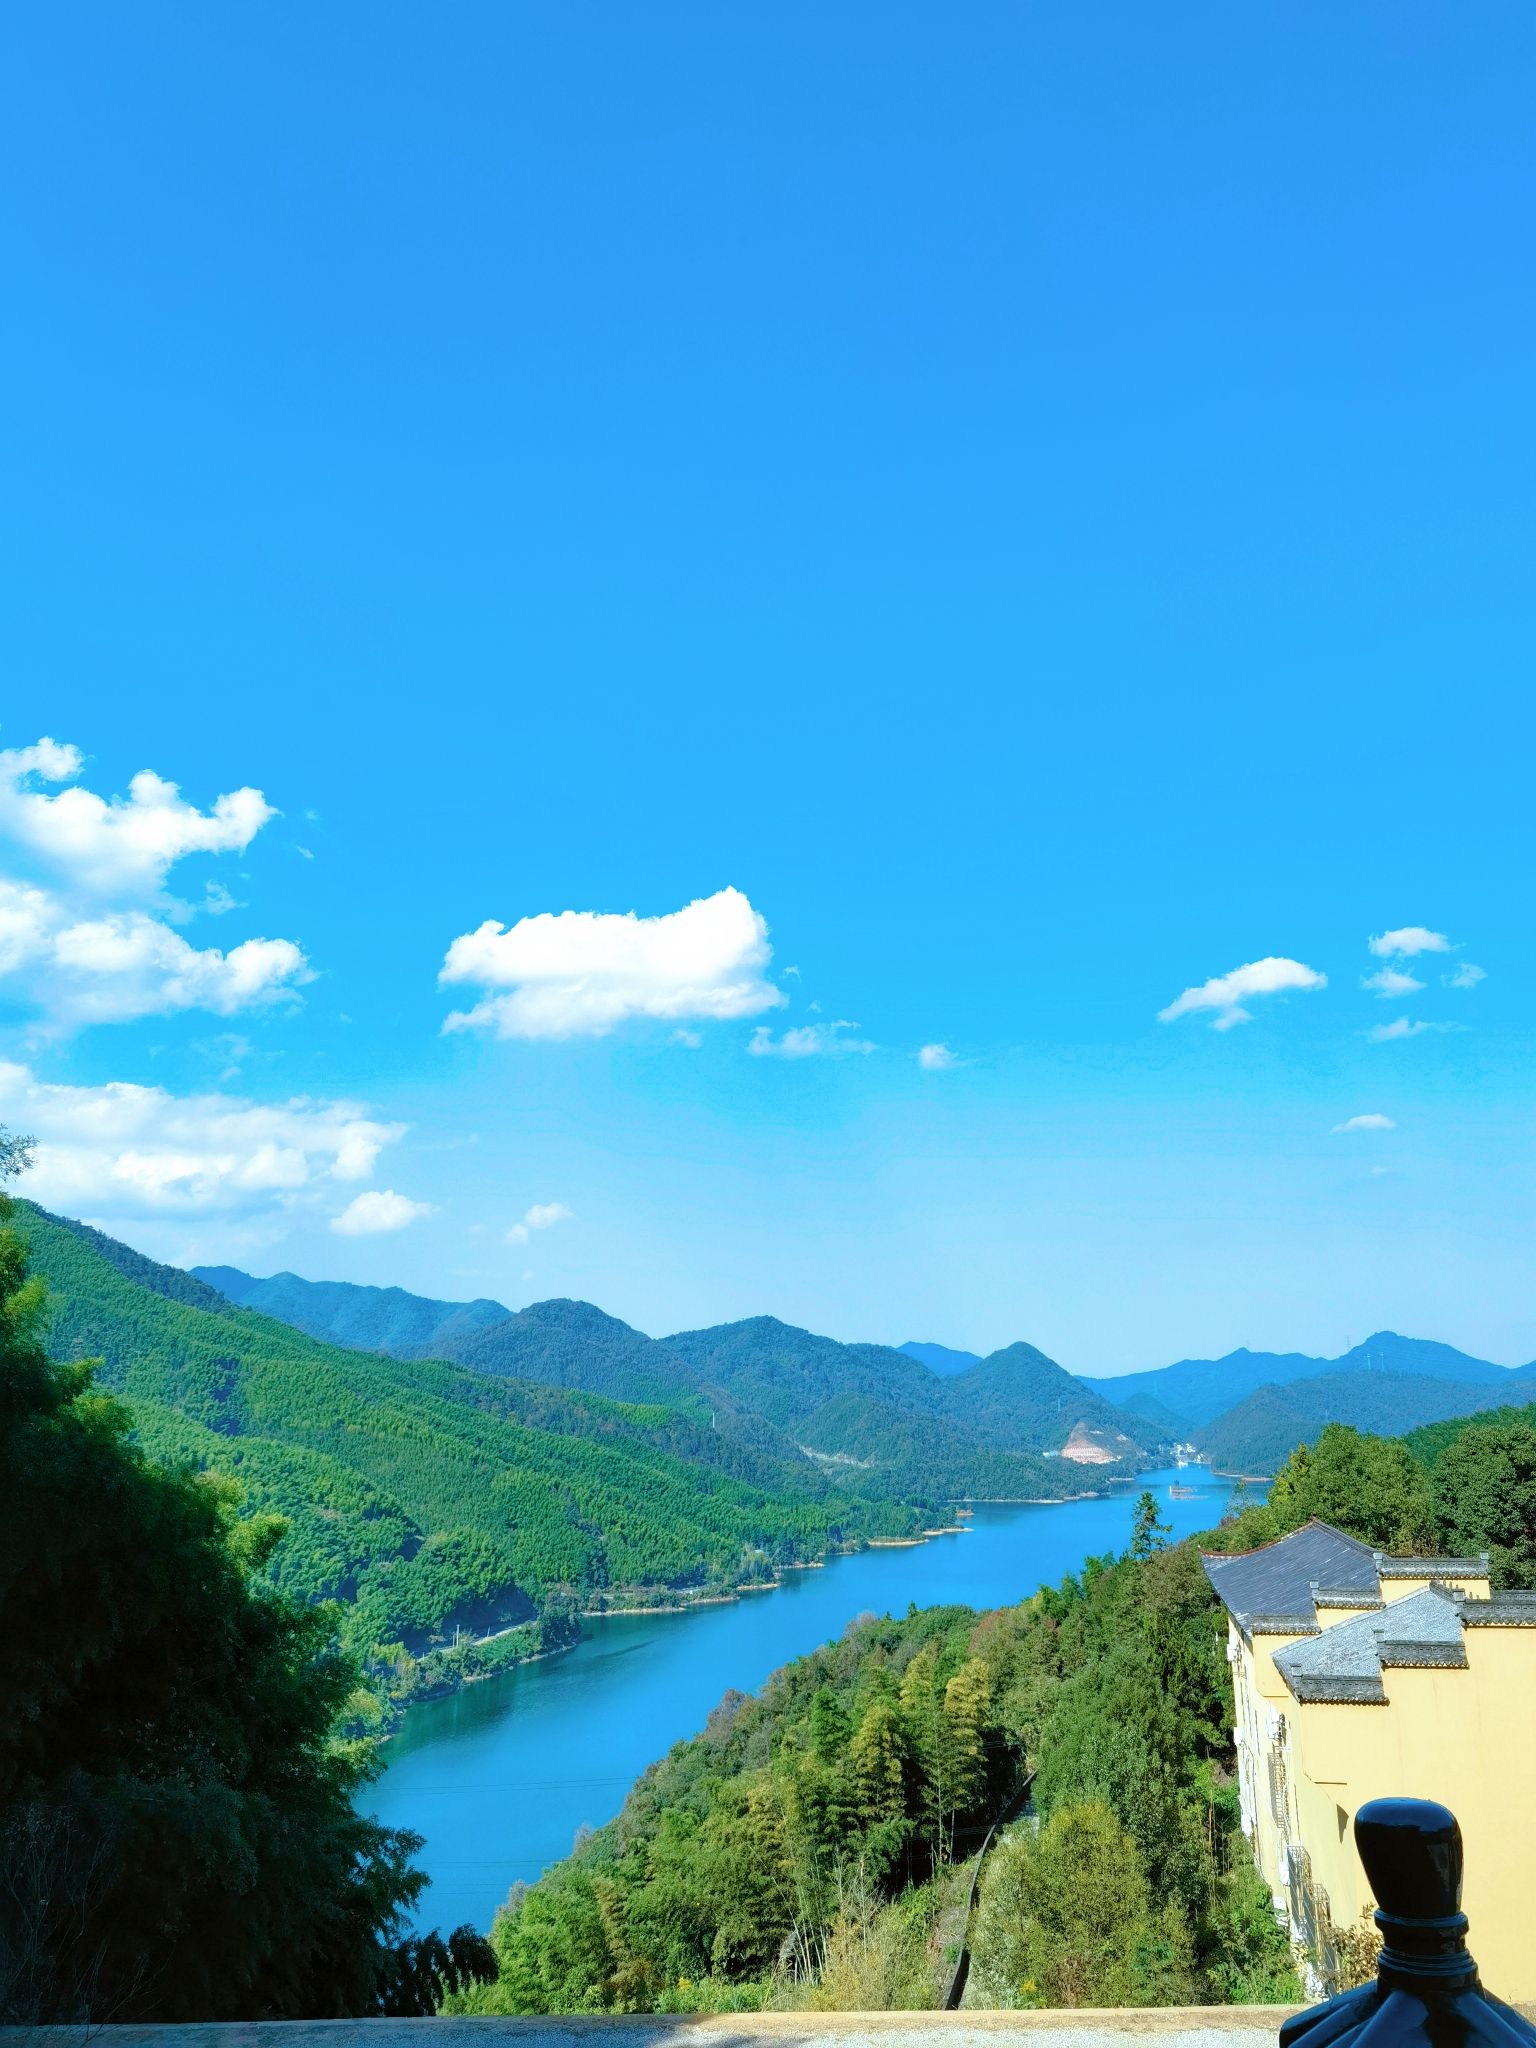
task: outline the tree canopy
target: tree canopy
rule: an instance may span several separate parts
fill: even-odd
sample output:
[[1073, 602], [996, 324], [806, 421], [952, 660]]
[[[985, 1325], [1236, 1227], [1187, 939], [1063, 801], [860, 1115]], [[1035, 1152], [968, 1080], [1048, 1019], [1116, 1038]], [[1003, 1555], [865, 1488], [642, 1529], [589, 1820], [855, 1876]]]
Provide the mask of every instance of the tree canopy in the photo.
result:
[[154, 1463], [132, 1442], [127, 1408], [95, 1388], [89, 1364], [52, 1365], [41, 1340], [46, 1300], [15, 1231], [0, 1226], [0, 1731], [0, 2021], [11, 2023], [302, 2017], [419, 2009], [443, 1982], [464, 1982], [490, 1965], [467, 1929], [459, 1943], [403, 1943], [403, 1916], [425, 1881], [410, 1860], [420, 1841], [359, 1816], [351, 1797], [371, 1769], [369, 1750], [331, 1737], [357, 1675], [335, 1644], [333, 1614], [282, 1595], [258, 1576], [283, 1531], [274, 1517], [239, 1518], [234, 1488]]

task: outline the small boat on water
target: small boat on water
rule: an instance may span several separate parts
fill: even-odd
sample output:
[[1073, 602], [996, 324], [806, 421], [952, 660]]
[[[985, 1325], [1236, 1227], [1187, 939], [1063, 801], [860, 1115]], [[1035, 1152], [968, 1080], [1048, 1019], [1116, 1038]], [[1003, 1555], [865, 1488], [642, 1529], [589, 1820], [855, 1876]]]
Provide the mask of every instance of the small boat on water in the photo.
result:
[[1199, 1492], [1197, 1488], [1189, 1485], [1174, 1483], [1169, 1488], [1170, 1497], [1176, 1499], [1192, 1499], [1199, 1498]]

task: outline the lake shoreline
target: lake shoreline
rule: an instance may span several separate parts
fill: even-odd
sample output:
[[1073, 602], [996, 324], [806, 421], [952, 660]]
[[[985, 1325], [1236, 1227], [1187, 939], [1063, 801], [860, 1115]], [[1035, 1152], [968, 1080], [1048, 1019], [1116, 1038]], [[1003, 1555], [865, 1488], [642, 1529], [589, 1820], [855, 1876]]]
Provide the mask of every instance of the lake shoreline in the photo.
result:
[[[920, 1548], [941, 1537], [973, 1533], [973, 1522], [960, 1522], [929, 1528], [905, 1537], [866, 1537], [855, 1545], [839, 1548], [820, 1558], [792, 1560], [778, 1566], [773, 1581], [748, 1583], [728, 1591], [680, 1595], [676, 1601], [576, 1610], [580, 1622], [611, 1620], [624, 1617], [655, 1618], [683, 1615], [700, 1609], [736, 1605], [749, 1595], [783, 1591], [783, 1573], [825, 1570], [830, 1563], [869, 1551]], [[584, 1632], [570, 1642], [529, 1653], [493, 1671], [465, 1674], [453, 1688], [434, 1690], [401, 1702], [397, 1721], [376, 1739], [388, 1743], [411, 1706], [427, 1704], [549, 1659], [566, 1656], [588, 1638]], [[950, 1504], [968, 1513], [976, 1507], [1051, 1507], [1114, 1498], [1113, 1487], [1098, 1487], [1063, 1496], [1031, 1497], [968, 1497]], [[509, 1627], [474, 1640], [477, 1645], [492, 1642], [512, 1632]], [[1115, 1484], [1130, 1485], [1140, 1474], [1131, 1474]]]
[[[413, 1925], [487, 1925], [514, 1880], [530, 1881], [567, 1854], [578, 1827], [606, 1825], [645, 1770], [683, 1736], [703, 1728], [725, 1692], [756, 1693], [776, 1671], [841, 1640], [851, 1620], [928, 1607], [967, 1606], [980, 1615], [1027, 1601], [1037, 1589], [1082, 1572], [1084, 1558], [1122, 1551], [1130, 1540], [1138, 1489], [1164, 1495], [1169, 1483], [1192, 1475], [1172, 1467], [1097, 1486], [1069, 1501], [977, 1502], [963, 1543], [920, 1536], [844, 1552], [779, 1573], [774, 1601], [713, 1588], [697, 1600], [644, 1603], [659, 1614], [609, 1608], [582, 1620], [583, 1640], [532, 1663], [507, 1668], [503, 1685], [476, 1684], [412, 1708], [380, 1756], [385, 1768], [359, 1801], [384, 1824], [409, 1828], [427, 1837], [421, 1859], [433, 1882], [413, 1913]], [[1158, 1500], [1175, 1539], [1210, 1530], [1221, 1518], [1229, 1481], [1202, 1473], [1201, 1499]], [[667, 1627], [667, 1616], [692, 1614], [688, 1627]]]

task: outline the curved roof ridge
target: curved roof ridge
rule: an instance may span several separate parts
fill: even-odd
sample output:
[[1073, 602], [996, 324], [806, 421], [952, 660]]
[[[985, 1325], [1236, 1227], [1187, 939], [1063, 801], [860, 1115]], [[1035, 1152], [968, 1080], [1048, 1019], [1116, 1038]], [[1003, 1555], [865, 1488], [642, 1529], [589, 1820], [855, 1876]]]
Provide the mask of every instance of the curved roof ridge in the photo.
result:
[[1295, 1529], [1245, 1551], [1228, 1552], [1200, 1549], [1201, 1557], [1218, 1561], [1256, 1556], [1275, 1549], [1303, 1531], [1314, 1528], [1325, 1531], [1356, 1550], [1373, 1557], [1379, 1554], [1372, 1546], [1314, 1515]]

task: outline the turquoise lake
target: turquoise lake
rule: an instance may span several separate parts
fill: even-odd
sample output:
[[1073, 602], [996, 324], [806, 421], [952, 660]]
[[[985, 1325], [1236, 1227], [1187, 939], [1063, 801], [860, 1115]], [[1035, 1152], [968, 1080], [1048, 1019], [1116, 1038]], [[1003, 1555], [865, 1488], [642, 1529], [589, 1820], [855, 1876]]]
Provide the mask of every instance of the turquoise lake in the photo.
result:
[[[965, 1534], [943, 1536], [917, 1547], [871, 1550], [787, 1575], [781, 1589], [675, 1615], [615, 1617], [587, 1623], [588, 1638], [571, 1651], [411, 1709], [387, 1750], [388, 1768], [358, 1802], [390, 1825], [411, 1828], [426, 1837], [419, 1861], [433, 1876], [418, 1910], [418, 1922], [448, 1929], [467, 1920], [484, 1929], [515, 1879], [529, 1880], [570, 1852], [577, 1829], [611, 1820], [638, 1774], [676, 1741], [697, 1732], [726, 1689], [755, 1691], [776, 1667], [837, 1636], [860, 1613], [903, 1613], [909, 1605], [960, 1603], [983, 1609], [1016, 1602], [1079, 1567], [1084, 1557], [1126, 1548], [1135, 1496], [1146, 1487], [1157, 1495], [1162, 1519], [1181, 1535], [1212, 1527], [1223, 1511], [1231, 1484], [1199, 1470], [1142, 1474], [1107, 1497], [1049, 1505], [979, 1507]], [[1195, 1499], [1171, 1499], [1174, 1481], [1195, 1484]]]

